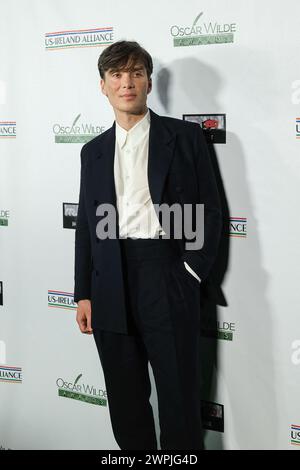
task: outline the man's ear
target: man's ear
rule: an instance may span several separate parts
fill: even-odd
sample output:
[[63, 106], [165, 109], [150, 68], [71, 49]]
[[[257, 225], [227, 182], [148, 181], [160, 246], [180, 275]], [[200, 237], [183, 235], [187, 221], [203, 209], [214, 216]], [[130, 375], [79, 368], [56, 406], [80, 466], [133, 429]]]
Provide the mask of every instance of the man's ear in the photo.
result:
[[151, 77], [148, 81], [148, 87], [147, 94], [149, 94], [151, 92], [152, 88], [152, 81]]
[[106, 97], [107, 95], [107, 94], [105, 90], [105, 82], [101, 77], [100, 82], [100, 87], [102, 92]]

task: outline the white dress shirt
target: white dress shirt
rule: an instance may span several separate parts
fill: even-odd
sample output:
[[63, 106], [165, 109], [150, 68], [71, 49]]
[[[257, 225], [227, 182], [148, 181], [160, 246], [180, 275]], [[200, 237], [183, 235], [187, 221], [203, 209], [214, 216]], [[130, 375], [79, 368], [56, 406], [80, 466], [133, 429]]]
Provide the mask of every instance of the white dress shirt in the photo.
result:
[[[119, 234], [120, 238], [158, 238], [159, 233], [165, 235], [165, 232], [161, 226], [153, 205], [149, 189], [147, 172], [148, 162], [148, 153], [150, 122], [150, 114], [149, 109], [144, 117], [139, 121], [128, 131], [123, 128], [116, 122], [116, 140], [114, 166], [114, 176], [116, 192], [117, 204], [119, 215]], [[201, 280], [188, 264], [184, 262], [186, 269], [200, 282]]]

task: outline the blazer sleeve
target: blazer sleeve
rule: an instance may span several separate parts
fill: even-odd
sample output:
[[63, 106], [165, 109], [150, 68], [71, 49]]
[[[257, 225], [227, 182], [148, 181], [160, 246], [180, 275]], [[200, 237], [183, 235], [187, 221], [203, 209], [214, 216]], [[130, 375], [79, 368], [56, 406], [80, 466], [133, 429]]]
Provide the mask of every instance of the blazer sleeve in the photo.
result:
[[197, 174], [198, 188], [198, 203], [204, 204], [204, 242], [201, 249], [193, 250], [186, 250], [182, 255], [183, 261], [187, 262], [191, 267], [203, 281], [207, 277], [216, 257], [221, 236], [222, 222], [222, 215], [221, 204], [215, 176], [207, 143], [203, 131], [198, 124], [195, 127], [194, 145], [195, 165]]
[[80, 182], [79, 203], [77, 217], [75, 236], [75, 272], [74, 279], [75, 283], [74, 292], [74, 301], [78, 302], [83, 299], [91, 299], [91, 277], [92, 267], [91, 246], [89, 229], [86, 209], [85, 192], [86, 174], [87, 160], [88, 156], [84, 145], [81, 150], [81, 171]]

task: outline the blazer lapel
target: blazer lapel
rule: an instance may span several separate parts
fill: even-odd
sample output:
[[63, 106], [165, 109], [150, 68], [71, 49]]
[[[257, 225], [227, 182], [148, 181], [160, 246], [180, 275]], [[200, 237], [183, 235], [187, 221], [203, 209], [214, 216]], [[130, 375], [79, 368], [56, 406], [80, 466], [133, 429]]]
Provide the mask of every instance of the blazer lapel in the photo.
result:
[[[155, 113], [149, 107], [150, 115], [149, 148], [148, 157], [148, 181], [150, 193], [153, 204], [161, 204], [164, 184], [173, 156], [176, 137], [175, 132], [166, 127], [161, 117]], [[96, 157], [92, 176], [93, 180], [92, 185], [94, 194], [95, 204], [104, 203], [109, 203], [116, 207], [116, 191], [114, 179], [115, 136], [115, 121], [112, 126], [108, 131], [101, 141], [101, 145]]]
[[115, 121], [112, 126], [103, 137], [99, 146], [94, 163], [92, 171], [92, 184], [95, 202], [95, 204], [104, 203], [108, 203], [116, 207], [116, 195], [114, 179], [114, 165], [115, 143]]
[[165, 126], [163, 119], [149, 108], [151, 120], [150, 122], [149, 143], [148, 166], [148, 181], [150, 193], [153, 204], [161, 204], [164, 185], [167, 174], [173, 157], [176, 137], [175, 131], [171, 130]]

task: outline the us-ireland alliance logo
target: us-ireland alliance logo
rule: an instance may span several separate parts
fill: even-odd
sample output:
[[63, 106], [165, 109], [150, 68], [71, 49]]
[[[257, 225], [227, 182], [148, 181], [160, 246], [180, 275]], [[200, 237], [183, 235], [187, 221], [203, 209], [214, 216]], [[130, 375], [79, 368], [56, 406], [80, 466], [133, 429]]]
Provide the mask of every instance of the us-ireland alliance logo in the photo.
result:
[[113, 43], [113, 27], [104, 27], [102, 28], [82, 29], [74, 30], [50, 32], [45, 34], [45, 49], [49, 51], [52, 50], [58, 50], [75, 48], [98, 47], [102, 46], [106, 46]]

